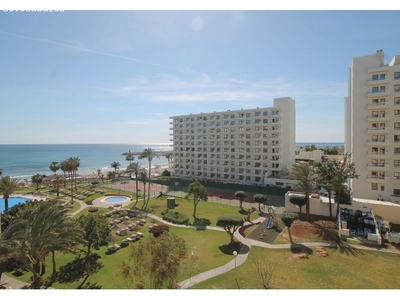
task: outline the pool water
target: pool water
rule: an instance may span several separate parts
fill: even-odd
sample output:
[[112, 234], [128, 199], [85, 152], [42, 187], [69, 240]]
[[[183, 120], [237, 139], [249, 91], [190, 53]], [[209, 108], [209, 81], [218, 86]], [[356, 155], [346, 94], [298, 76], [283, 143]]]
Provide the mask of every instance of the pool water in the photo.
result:
[[109, 197], [105, 199], [105, 202], [112, 203], [122, 202], [127, 200], [128, 199], [127, 197], [119, 196], [112, 196], [114, 197]]
[[[24, 202], [29, 201], [32, 199], [19, 196], [15, 196], [13, 197], [9, 197], [8, 202], [9, 209], [14, 206], [20, 203], [26, 203]], [[5, 202], [4, 198], [0, 198], [0, 209], [1, 213], [4, 213], [5, 207]]]

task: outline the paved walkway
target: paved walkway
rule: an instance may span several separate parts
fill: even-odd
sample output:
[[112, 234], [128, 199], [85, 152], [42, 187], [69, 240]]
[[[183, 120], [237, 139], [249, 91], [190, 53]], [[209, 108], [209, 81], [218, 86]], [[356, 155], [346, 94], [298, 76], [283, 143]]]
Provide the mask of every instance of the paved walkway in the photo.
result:
[[[235, 231], [234, 237], [242, 243], [242, 247], [236, 257], [224, 265], [199, 274], [189, 278], [179, 283], [180, 289], [187, 289], [201, 282], [217, 276], [234, 269], [245, 262], [250, 252], [252, 246], [274, 249], [289, 249], [294, 246], [291, 244], [270, 244], [255, 240], [245, 238], [240, 235], [239, 231]], [[3, 286], [8, 289], [21, 289], [28, 288], [29, 284], [20, 281], [3, 274], [0, 282], [3, 283]], [[357, 245], [351, 245], [350, 247], [362, 250], [367, 250], [391, 253], [400, 254], [400, 251], [395, 250]], [[321, 246], [326, 247], [337, 247], [339, 246], [335, 243], [311, 242], [309, 243], [301, 243], [300, 246], [313, 247]], [[162, 218], [152, 214], [148, 214], [149, 217], [158, 221], [158, 222], [162, 222], [171, 226], [187, 228], [192, 228], [195, 226], [180, 225], [171, 223], [164, 220]], [[74, 200], [80, 204], [80, 208], [71, 215], [77, 214], [88, 206], [85, 202], [78, 200]], [[223, 231], [225, 230], [219, 227], [207, 226], [207, 229], [212, 230]], [[252, 223], [256, 223], [265, 221], [265, 217], [260, 217], [257, 219], [252, 221]], [[247, 221], [244, 225], [250, 224]]]

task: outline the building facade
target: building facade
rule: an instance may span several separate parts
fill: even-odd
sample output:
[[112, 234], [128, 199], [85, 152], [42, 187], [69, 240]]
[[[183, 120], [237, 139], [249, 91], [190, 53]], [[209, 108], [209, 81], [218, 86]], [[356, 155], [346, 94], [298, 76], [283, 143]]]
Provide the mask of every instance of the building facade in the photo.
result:
[[279, 178], [287, 173], [295, 161], [295, 101], [289, 97], [274, 99], [274, 107], [218, 112], [184, 115], [171, 117], [172, 132], [173, 160], [172, 177], [193, 180], [208, 180], [220, 182], [256, 185], [265, 185], [268, 178]]
[[349, 185], [353, 192], [353, 197], [375, 200], [379, 198], [386, 201], [399, 202], [400, 198], [400, 55], [396, 55], [389, 64], [385, 64], [383, 50], [378, 50], [375, 54], [361, 57], [354, 58], [349, 72], [348, 96], [345, 100], [345, 152], [350, 153], [356, 166], [356, 172], [360, 175], [358, 179], [350, 180]]

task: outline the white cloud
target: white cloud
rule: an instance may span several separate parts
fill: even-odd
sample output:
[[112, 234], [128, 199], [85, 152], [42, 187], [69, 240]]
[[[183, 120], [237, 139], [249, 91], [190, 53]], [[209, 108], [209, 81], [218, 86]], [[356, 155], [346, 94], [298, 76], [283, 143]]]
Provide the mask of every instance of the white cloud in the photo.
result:
[[202, 18], [200, 17], [194, 17], [196, 18], [192, 19], [191, 26], [193, 31], [195, 32], [199, 32], [203, 30], [205, 25], [204, 26], [204, 22]]

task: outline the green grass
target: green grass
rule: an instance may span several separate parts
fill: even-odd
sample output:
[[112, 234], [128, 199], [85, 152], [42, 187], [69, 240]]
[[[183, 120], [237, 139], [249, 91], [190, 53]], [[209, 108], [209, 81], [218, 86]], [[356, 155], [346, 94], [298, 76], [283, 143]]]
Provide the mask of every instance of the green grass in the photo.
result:
[[[246, 213], [243, 211], [241, 211], [239, 207], [226, 205], [224, 204], [213, 202], [200, 202], [197, 206], [197, 211], [196, 211], [198, 219], [207, 219], [211, 222], [210, 226], [215, 226], [216, 223], [219, 216], [226, 214], [230, 214], [238, 216], [245, 217]], [[193, 200], [185, 199], [186, 198], [175, 197], [175, 204], [177, 205], [174, 209], [174, 211], [177, 211], [189, 217], [189, 222], [193, 223], [194, 220], [193, 215], [193, 208], [194, 210]], [[167, 209], [167, 196], [163, 196], [157, 199], [155, 198], [151, 198], [148, 207], [149, 211], [157, 216], [162, 217], [161, 212]], [[259, 217], [256, 211], [251, 216], [252, 220], [256, 219]], [[141, 207], [141, 203], [139, 203], [139, 207]]]
[[[327, 248], [329, 257], [319, 257], [313, 252], [308, 259], [292, 260], [293, 254], [289, 249], [275, 250], [257, 247], [253, 246], [246, 262], [236, 269], [198, 284], [192, 289], [262, 289], [262, 284], [252, 268], [253, 259], [260, 256], [266, 261], [277, 265], [271, 281], [272, 289], [398, 289], [398, 271], [400, 267], [400, 256], [377, 251], [368, 251], [349, 248], [345, 251]], [[184, 228], [170, 227], [170, 231], [184, 238], [186, 242], [188, 259], [182, 263], [178, 281], [184, 280], [194, 275], [223, 265], [233, 258], [233, 246], [228, 245], [230, 237], [225, 232]], [[106, 254], [106, 247], [102, 247], [96, 252], [100, 257], [101, 267], [89, 277], [88, 283], [106, 289], [117, 289], [134, 288], [127, 285], [119, 274], [119, 268], [124, 260], [129, 260], [129, 247], [123, 248], [111, 255]], [[197, 208], [197, 217], [211, 220], [211, 226], [215, 226], [217, 218], [223, 214], [230, 214], [244, 216], [239, 212], [240, 208], [213, 202], [200, 202]], [[192, 200], [176, 197], [177, 206], [174, 210], [186, 215], [193, 221], [193, 204]], [[157, 199], [152, 197], [148, 206], [151, 213], [161, 217], [161, 212], [167, 208], [166, 195]], [[57, 253], [57, 266], [62, 268], [75, 259], [76, 255]], [[76, 281], [63, 283], [55, 282], [52, 287], [59, 289], [76, 289], [84, 278], [80, 278]], [[275, 243], [288, 243], [287, 229], [285, 229]], [[294, 243], [310, 242], [310, 237], [293, 237]], [[31, 273], [26, 273], [17, 279], [30, 283]], [[47, 261], [47, 272], [45, 276], [50, 276], [52, 264], [48, 256]], [[148, 238], [148, 224], [140, 231]], [[124, 237], [119, 237], [109, 244], [119, 243]], [[258, 213], [252, 213], [252, 220], [258, 218]], [[117, 192], [103, 188], [108, 194]], [[133, 207], [135, 203], [135, 198], [133, 194], [133, 200], [129, 207]], [[76, 216], [88, 213], [86, 209]], [[256, 227], [251, 227], [245, 231], [248, 233]], [[142, 207], [142, 201], [138, 202], [138, 208]]]
[[[169, 231], [185, 238], [187, 250], [187, 259], [182, 263], [178, 281], [181, 281], [199, 273], [218, 267], [232, 259], [233, 249], [226, 245], [229, 241], [229, 236], [224, 232], [218, 232], [210, 230], [201, 230], [171, 227]], [[96, 252], [100, 257], [101, 268], [89, 277], [88, 282], [90, 285], [94, 284], [104, 289], [114, 289], [133, 288], [132, 286], [128, 286], [122, 277], [119, 273], [120, 267], [123, 261], [129, 261], [129, 252], [130, 247], [123, 248], [112, 254], [106, 254], [107, 247], [103, 246]], [[57, 267], [64, 267], [70, 262], [74, 260], [77, 255], [57, 253]], [[76, 289], [84, 278], [79, 278], [79, 280], [62, 284], [57, 282], [52, 285], [55, 289]], [[17, 278], [22, 281], [29, 282], [31, 274], [28, 272]], [[50, 276], [52, 264], [49, 256], [46, 261], [48, 265], [48, 272], [45, 276]], [[144, 234], [144, 239], [151, 235], [147, 232], [148, 225], [141, 230]], [[109, 244], [118, 243], [126, 237], [121, 237], [116, 241]], [[192, 253], [195, 259], [191, 261]]]
[[310, 255], [308, 259], [292, 260], [293, 254], [289, 249], [275, 250], [261, 248], [253, 246], [246, 262], [236, 269], [200, 283], [192, 287], [192, 289], [238, 289], [236, 278], [240, 289], [263, 289], [262, 282], [257, 276], [252, 268], [253, 264], [253, 259], [260, 256], [267, 262], [275, 264], [275, 270], [270, 283], [273, 289], [398, 289], [398, 270], [400, 266], [400, 262], [399, 255], [366, 250], [364, 251], [357, 250], [353, 253], [345, 252], [335, 249], [327, 249], [329, 257], [318, 257], [314, 254]]

